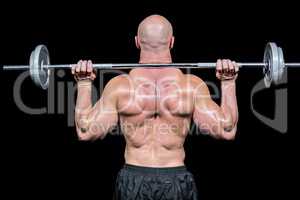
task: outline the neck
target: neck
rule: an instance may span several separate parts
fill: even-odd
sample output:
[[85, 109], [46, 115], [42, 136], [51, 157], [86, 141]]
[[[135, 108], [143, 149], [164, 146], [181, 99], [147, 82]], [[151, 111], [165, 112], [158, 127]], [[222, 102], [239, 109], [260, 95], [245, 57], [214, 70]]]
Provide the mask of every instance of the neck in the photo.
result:
[[154, 52], [147, 51], [141, 50], [140, 57], [140, 59], [139, 63], [172, 63], [172, 59], [171, 54], [169, 50], [163, 51], [158, 53]]

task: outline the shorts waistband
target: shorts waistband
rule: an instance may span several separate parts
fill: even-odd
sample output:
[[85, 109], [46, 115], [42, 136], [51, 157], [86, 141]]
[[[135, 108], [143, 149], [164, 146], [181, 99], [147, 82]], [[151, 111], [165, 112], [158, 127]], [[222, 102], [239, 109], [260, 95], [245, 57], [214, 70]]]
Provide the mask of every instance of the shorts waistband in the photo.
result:
[[187, 170], [185, 166], [171, 167], [155, 168], [157, 167], [146, 167], [133, 165], [127, 164], [125, 164], [123, 168], [124, 170], [128, 171], [144, 173], [157, 174], [173, 174], [187, 172]]

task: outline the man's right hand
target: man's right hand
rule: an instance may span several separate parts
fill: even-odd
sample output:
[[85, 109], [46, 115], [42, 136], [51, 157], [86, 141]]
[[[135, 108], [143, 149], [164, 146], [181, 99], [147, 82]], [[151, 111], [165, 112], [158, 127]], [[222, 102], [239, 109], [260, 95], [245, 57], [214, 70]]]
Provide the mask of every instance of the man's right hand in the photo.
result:
[[93, 81], [96, 77], [96, 72], [93, 68], [93, 64], [92, 64], [91, 60], [85, 61], [87, 60], [80, 60], [78, 63], [72, 66], [72, 74], [73, 74], [76, 81], [89, 80]]

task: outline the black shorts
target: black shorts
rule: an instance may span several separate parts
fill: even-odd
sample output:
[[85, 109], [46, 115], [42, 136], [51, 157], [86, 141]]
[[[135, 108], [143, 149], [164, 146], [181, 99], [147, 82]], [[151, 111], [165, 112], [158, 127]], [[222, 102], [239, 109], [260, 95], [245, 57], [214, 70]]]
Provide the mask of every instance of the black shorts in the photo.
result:
[[180, 167], [162, 168], [152, 168], [129, 165], [125, 165], [123, 169], [119, 173], [117, 178], [114, 196], [114, 200], [141, 200], [139, 199], [148, 200], [197, 200], [197, 190], [193, 176], [190, 172], [188, 172], [184, 166]]

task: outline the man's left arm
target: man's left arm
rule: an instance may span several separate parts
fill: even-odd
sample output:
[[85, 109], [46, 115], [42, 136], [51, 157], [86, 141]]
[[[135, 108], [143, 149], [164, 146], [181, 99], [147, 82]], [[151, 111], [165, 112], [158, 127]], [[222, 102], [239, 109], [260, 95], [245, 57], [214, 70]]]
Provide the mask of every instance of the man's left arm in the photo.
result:
[[238, 117], [238, 110], [236, 94], [236, 86], [235, 82], [237, 77], [238, 67], [236, 63], [229, 60], [218, 60], [217, 65], [216, 74], [217, 78], [221, 80], [221, 91], [222, 95], [221, 100], [221, 106], [217, 105], [212, 99], [210, 95], [209, 90], [206, 84], [200, 78], [195, 78], [194, 81], [197, 86], [195, 90], [194, 99], [194, 110], [193, 117], [194, 121], [198, 126], [203, 133], [206, 133], [216, 138], [225, 139], [230, 140], [235, 138], [236, 131], [237, 127]]

